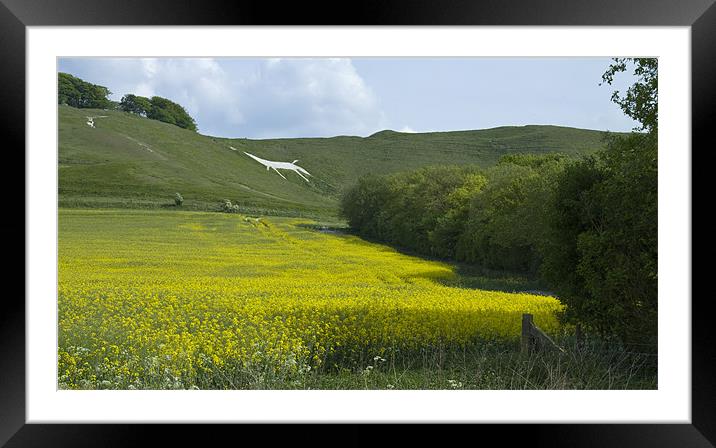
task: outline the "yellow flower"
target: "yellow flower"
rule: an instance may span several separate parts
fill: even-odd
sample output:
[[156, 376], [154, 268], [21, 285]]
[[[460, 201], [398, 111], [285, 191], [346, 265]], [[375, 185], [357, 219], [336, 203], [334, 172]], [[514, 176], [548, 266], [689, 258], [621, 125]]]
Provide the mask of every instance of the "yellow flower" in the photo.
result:
[[62, 210], [59, 215], [58, 372], [64, 373], [68, 387], [102, 387], [101, 381], [110, 381], [114, 387], [127, 388], [129, 377], [136, 388], [191, 387], [198, 381], [218, 381], [236, 377], [240, 369], [262, 367], [285, 375], [318, 367], [336, 357], [364, 353], [378, 354], [373, 361], [385, 362], [385, 354], [394, 349], [414, 349], [433, 344], [469, 344], [481, 340], [516, 340], [520, 335], [521, 313], [531, 313], [540, 327], [551, 333], [559, 329], [555, 314], [564, 308], [554, 297], [486, 291], [446, 286], [442, 281], [455, 277], [452, 267], [447, 264], [415, 258], [354, 237], [317, 233], [296, 225], [307, 221], [284, 218], [261, 219], [267, 225], [255, 227], [237, 214]]

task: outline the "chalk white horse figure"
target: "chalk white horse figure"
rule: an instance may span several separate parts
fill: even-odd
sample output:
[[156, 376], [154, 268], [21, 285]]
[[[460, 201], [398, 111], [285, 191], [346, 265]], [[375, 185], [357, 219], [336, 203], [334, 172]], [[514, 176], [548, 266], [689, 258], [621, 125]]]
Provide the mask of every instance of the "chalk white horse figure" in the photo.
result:
[[94, 128], [96, 127], [94, 121], [94, 119], [99, 118], [105, 118], [108, 116], [86, 116], [87, 120], [86, 124], [91, 127]]
[[245, 152], [243, 153], [265, 166], [267, 170], [272, 169], [283, 178], [286, 179], [278, 170], [281, 169], [290, 170], [295, 172], [308, 183], [309, 181], [303, 174], [310, 176], [312, 175], [301, 167], [294, 164], [299, 161], [297, 159], [292, 162], [279, 162], [266, 160], [249, 153]]

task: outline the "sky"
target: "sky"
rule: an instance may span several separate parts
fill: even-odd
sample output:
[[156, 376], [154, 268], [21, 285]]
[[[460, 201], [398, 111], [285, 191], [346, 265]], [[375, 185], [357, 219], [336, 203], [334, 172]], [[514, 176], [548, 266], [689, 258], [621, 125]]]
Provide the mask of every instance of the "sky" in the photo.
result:
[[243, 138], [324, 137], [340, 135], [367, 136], [384, 129], [405, 132], [451, 131], [535, 124], [544, 124], [613, 131], [629, 131], [638, 125], [609, 100], [613, 91], [626, 89], [633, 81], [632, 74], [622, 73], [613, 85], [600, 85], [602, 74], [612, 61], [607, 58], [64, 58], [59, 58], [57, 71], [69, 73], [91, 83], [108, 87], [112, 93], [110, 99], [118, 101], [127, 93], [150, 97], [156, 94], [181, 104], [196, 121], [201, 134], [220, 137]]

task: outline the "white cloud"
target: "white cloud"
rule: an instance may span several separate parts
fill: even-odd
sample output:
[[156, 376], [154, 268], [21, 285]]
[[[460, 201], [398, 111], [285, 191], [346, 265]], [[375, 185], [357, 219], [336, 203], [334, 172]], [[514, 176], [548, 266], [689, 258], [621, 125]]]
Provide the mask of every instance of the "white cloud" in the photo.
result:
[[238, 100], [246, 118], [245, 127], [262, 137], [287, 137], [299, 135], [329, 136], [342, 134], [357, 135], [367, 135], [379, 129], [384, 124], [385, 118], [376, 96], [357, 73], [349, 59], [270, 59], [261, 64], [255, 77], [242, 85]]
[[399, 132], [406, 133], [414, 133], [418, 132], [416, 131], [409, 126], [407, 125], [405, 126], [399, 130]]
[[375, 94], [359, 75], [349, 59], [283, 59], [277, 58], [249, 61], [226, 60], [206, 58], [152, 58], [110, 59], [82, 59], [63, 61], [73, 73], [91, 82], [108, 86], [113, 93], [112, 99], [119, 100], [126, 92], [149, 97], [155, 95], [166, 97], [184, 106], [197, 121], [201, 133], [220, 136], [277, 137], [351, 135], [368, 135], [384, 127], [386, 119]]

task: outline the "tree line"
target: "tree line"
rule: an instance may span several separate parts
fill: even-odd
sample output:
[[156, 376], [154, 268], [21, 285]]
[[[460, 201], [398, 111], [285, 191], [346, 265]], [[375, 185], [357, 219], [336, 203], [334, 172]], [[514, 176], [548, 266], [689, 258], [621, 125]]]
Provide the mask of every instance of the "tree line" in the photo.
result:
[[123, 96], [119, 104], [119, 109], [124, 111], [142, 116], [151, 119], [157, 120], [175, 125], [193, 131], [197, 131], [197, 127], [195, 121], [185, 110], [182, 106], [167, 99], [157, 96], [148, 98], [131, 94], [128, 94]]
[[65, 104], [73, 107], [82, 108], [113, 109], [117, 104], [106, 98], [113, 93], [107, 87], [93, 84], [84, 81], [67, 73], [60, 72], [58, 75], [58, 104]]
[[107, 97], [113, 93], [107, 87], [90, 83], [67, 73], [59, 72], [58, 77], [58, 104], [65, 104], [73, 107], [119, 110], [152, 119], [172, 124], [193, 131], [197, 131], [197, 126], [195, 121], [182, 106], [163, 97], [155, 96], [150, 98], [129, 94], [123, 96], [120, 102], [111, 101]]
[[552, 153], [547, 155], [519, 154], [503, 156], [496, 166], [485, 169], [474, 166], [431, 166], [412, 171], [380, 176], [371, 175], [360, 178], [356, 185], [346, 191], [341, 200], [341, 211], [351, 227], [367, 237], [404, 247], [425, 255], [471, 263], [497, 270], [536, 274], [541, 263], [540, 251], [547, 237], [546, 209], [559, 175], [571, 161], [563, 154]]
[[605, 338], [628, 342], [655, 343], [657, 334], [657, 134], [658, 115], [657, 68], [655, 59], [616, 59], [601, 78], [608, 85], [631, 64], [637, 80], [622, 97], [617, 91], [611, 99], [640, 124], [638, 131], [625, 135], [606, 135], [604, 150], [575, 160], [561, 154], [515, 154], [502, 157], [496, 166], [484, 169], [470, 166], [438, 166], [384, 176], [368, 175], [344, 193], [340, 211], [353, 229], [363, 236], [408, 248], [419, 253], [479, 265], [487, 268], [521, 272], [541, 279], [568, 307], [562, 317], [565, 322], [577, 323]]

